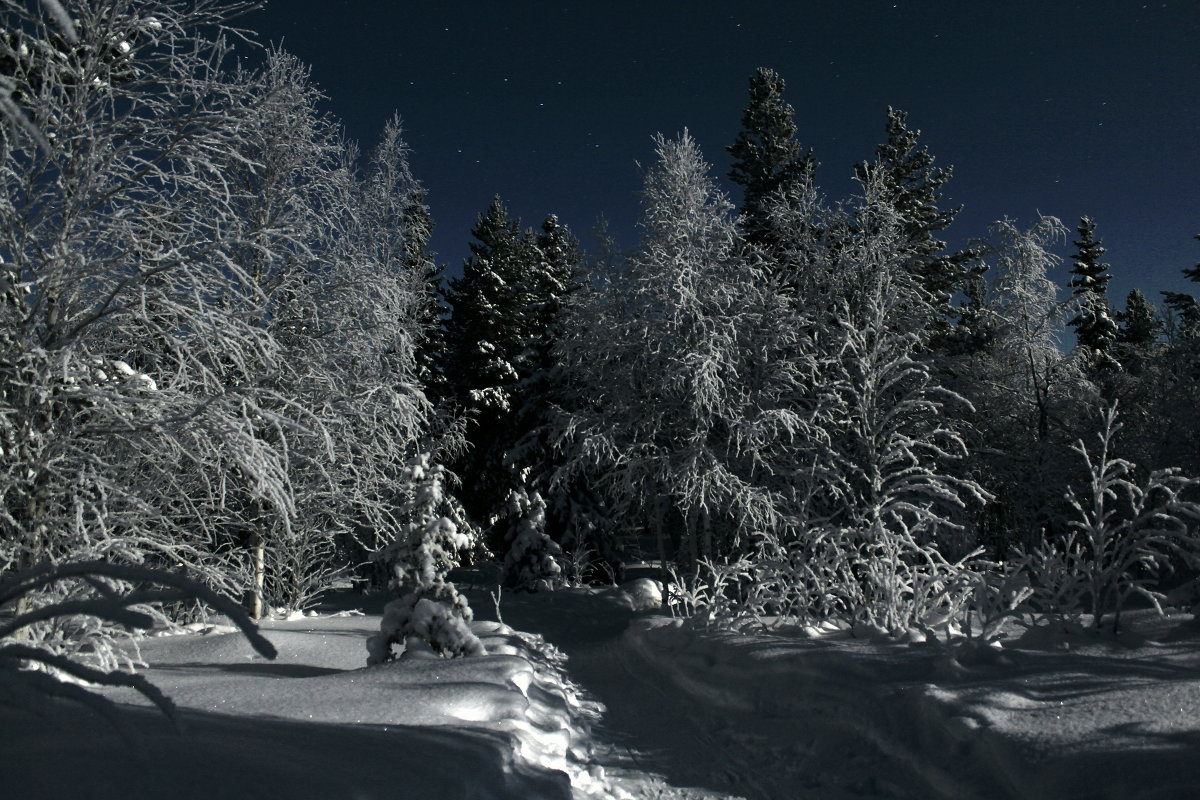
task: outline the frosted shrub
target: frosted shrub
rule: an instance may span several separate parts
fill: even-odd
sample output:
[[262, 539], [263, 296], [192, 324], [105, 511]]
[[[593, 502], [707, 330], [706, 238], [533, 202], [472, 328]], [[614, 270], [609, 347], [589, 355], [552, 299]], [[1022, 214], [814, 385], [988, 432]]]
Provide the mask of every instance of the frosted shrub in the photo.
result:
[[1062, 616], [1078, 616], [1086, 609], [1092, 616], [1092, 625], [1099, 630], [1104, 614], [1113, 612], [1113, 630], [1119, 630], [1121, 612], [1130, 596], [1140, 595], [1161, 611], [1162, 594], [1154, 589], [1161, 574], [1171, 569], [1173, 556], [1192, 566], [1200, 564], [1200, 540], [1194, 527], [1200, 518], [1200, 505], [1180, 496], [1197, 482], [1180, 476], [1176, 470], [1156, 470], [1140, 485], [1131, 480], [1135, 465], [1113, 454], [1114, 441], [1121, 428], [1115, 404], [1103, 410], [1097, 448], [1090, 452], [1082, 439], [1073, 448], [1086, 462], [1089, 483], [1080, 493], [1070, 489], [1066, 498], [1074, 512], [1070, 532], [1062, 541], [1042, 548], [1035, 555], [1035, 568], [1039, 574], [1036, 599], [1046, 611]]
[[409, 520], [401, 538], [381, 551], [379, 559], [390, 566], [393, 574], [392, 583], [397, 590], [408, 590], [399, 599], [389, 602], [385, 608], [380, 632], [368, 640], [368, 664], [378, 664], [394, 659], [393, 644], [402, 644], [406, 655], [429, 651], [443, 658], [484, 654], [484, 646], [468, 627], [473, 615], [466, 600], [446, 577], [447, 571], [457, 564], [459, 552], [469, 547], [472, 539], [452, 519], [440, 513], [445, 501], [442, 466], [431, 463], [427, 453], [410, 459], [405, 471], [413, 489], [408, 510]]
[[522, 488], [510, 492], [507, 505], [512, 524], [508, 536], [510, 544], [504, 565], [506, 583], [511, 588], [530, 591], [547, 590], [563, 583], [562, 569], [559, 560], [562, 556], [561, 547], [545, 533], [546, 519], [546, 507], [541, 495], [536, 491], [531, 494]]
[[854, 622], [880, 628], [895, 635], [916, 628], [939, 628], [960, 620], [965, 612], [970, 595], [970, 561], [981, 553], [976, 551], [957, 561], [949, 561], [934, 546], [920, 543], [907, 528], [901, 525], [862, 541], [856, 553], [853, 570], [858, 580], [850, 586], [856, 589], [846, 598]]
[[841, 532], [835, 529], [817, 527], [787, 541], [773, 533], [759, 534], [751, 560], [752, 580], [747, 594], [746, 611], [765, 627], [788, 623], [811, 624], [845, 616], [846, 604], [844, 594], [837, 588], [846, 584], [852, 577], [850, 553], [840, 542]]
[[962, 615], [962, 633], [969, 640], [985, 644], [989, 644], [1000, 639], [1009, 620], [1020, 620], [1029, 613], [1028, 602], [1033, 594], [1028, 567], [1031, 559], [1022, 557], [1002, 565], [978, 563], [976, 569], [963, 575], [970, 595], [967, 599], [968, 613]]
[[667, 586], [668, 601], [673, 615], [690, 618], [707, 627], [730, 625], [746, 617], [748, 613], [746, 592], [753, 588], [753, 561], [745, 557], [730, 561], [717, 561], [706, 558], [697, 561], [692, 576], [680, 576], [672, 567]]

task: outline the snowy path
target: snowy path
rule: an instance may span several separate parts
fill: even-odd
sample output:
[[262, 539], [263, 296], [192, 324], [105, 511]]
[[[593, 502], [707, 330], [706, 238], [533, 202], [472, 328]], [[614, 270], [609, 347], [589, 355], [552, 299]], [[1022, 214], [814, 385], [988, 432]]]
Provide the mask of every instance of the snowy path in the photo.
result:
[[665, 618], [622, 609], [610, 593], [567, 593], [505, 598], [502, 609], [507, 624], [539, 632], [566, 655], [569, 678], [607, 708], [601, 722], [593, 727], [594, 759], [604, 766], [616, 789], [636, 798], [783, 800], [873, 798], [1054, 798], [1140, 798], [1166, 800], [1200, 797], [1200, 626], [1184, 614], [1161, 620], [1147, 612], [1138, 617], [1145, 635], [1116, 639], [1080, 633], [1063, 640], [1032, 635], [1003, 651], [966, 652], [953, 659], [943, 649], [840, 638], [818, 641], [797, 636], [692, 632]]
[[[560, 594], [506, 598], [502, 612], [506, 623], [521, 629], [536, 630], [567, 656], [566, 667], [572, 680], [606, 707], [602, 722], [592, 730], [597, 746], [594, 755], [616, 787], [635, 797], [770, 800], [814, 798], [903, 797], [922, 798], [937, 796], [928, 783], [942, 776], [917, 774], [872, 744], [869, 728], [879, 722], [876, 714], [855, 723], [852, 709], [839, 697], [832, 700], [840, 708], [797, 708], [793, 699], [771, 696], [779, 681], [767, 681], [761, 694], [752, 686], [723, 686], [689, 678], [689, 674], [704, 676], [720, 664], [702, 653], [693, 671], [685, 658], [671, 658], [679, 670], [648, 659], [646, 647], [628, 630], [639, 616], [615, 604], [609, 595]], [[861, 680], [852, 680], [855, 701], [863, 701]], [[971, 797], [964, 789], [957, 797]], [[883, 737], [894, 750], [896, 743]]]
[[[518, 629], [536, 630], [567, 657], [565, 666], [571, 679], [588, 697], [602, 703], [605, 709], [601, 722], [593, 727], [594, 747], [593, 760], [602, 766], [615, 794], [669, 800], [723, 800], [744, 795], [720, 790], [719, 765], [729, 760], [711, 734], [718, 721], [704, 718], [703, 710], [670, 685], [660, 685], [645, 674], [645, 668], [622, 640], [635, 615], [607, 595], [556, 593], [552, 595], [505, 595], [501, 611], [505, 623]], [[494, 619], [490, 601], [485, 604], [472, 597], [479, 618]]]

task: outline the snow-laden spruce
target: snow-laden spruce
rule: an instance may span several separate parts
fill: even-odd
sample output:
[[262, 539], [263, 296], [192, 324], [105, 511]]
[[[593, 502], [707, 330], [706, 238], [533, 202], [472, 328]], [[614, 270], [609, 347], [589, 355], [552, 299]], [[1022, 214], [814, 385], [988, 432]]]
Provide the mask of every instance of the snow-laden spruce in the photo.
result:
[[510, 588], [529, 591], [550, 590], [563, 583], [562, 567], [559, 562], [562, 557], [562, 548], [546, 534], [546, 503], [537, 491], [529, 492], [522, 488], [511, 492], [508, 499], [509, 534], [509, 548], [504, 561], [505, 582]]
[[428, 454], [421, 454], [408, 461], [403, 478], [411, 487], [411, 497], [406, 511], [409, 519], [399, 539], [384, 549], [377, 557], [390, 566], [393, 573], [392, 587], [405, 594], [386, 605], [379, 633], [367, 640], [368, 664], [378, 664], [395, 659], [394, 645], [402, 646], [401, 654], [431, 653], [445, 657], [481, 655], [484, 647], [470, 628], [472, 613], [466, 599], [446, 577], [447, 571], [458, 563], [459, 553], [472, 545], [470, 536], [460, 528], [462, 521], [447, 516], [448, 500], [444, 486], [444, 469], [432, 462]]

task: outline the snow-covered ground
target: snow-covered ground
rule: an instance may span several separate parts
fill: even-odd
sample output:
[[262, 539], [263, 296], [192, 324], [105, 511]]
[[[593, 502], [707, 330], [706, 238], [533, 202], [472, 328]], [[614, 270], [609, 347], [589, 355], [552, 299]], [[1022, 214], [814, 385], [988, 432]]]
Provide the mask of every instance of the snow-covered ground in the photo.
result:
[[129, 741], [92, 712], [70, 707], [18, 708], [0, 701], [0, 772], [4, 797], [550, 798], [1017, 798], [1184, 798], [1200, 796], [1200, 626], [1189, 616], [1137, 612], [1123, 637], [1033, 632], [1003, 648], [950, 653], [937, 646], [885, 643], [810, 632], [741, 633], [698, 630], [646, 609], [654, 595], [645, 581], [629, 592], [596, 589], [502, 596], [500, 625], [483, 579], [468, 590], [488, 656], [461, 660], [416, 659], [367, 668], [365, 641], [379, 626], [379, 601], [367, 601], [365, 615], [327, 607], [317, 616], [269, 621], [263, 627], [281, 654], [274, 662], [262, 659], [236, 634], [220, 627], [145, 641], [146, 675], [181, 706], [187, 731], [179, 736], [162, 716], [115, 689]]

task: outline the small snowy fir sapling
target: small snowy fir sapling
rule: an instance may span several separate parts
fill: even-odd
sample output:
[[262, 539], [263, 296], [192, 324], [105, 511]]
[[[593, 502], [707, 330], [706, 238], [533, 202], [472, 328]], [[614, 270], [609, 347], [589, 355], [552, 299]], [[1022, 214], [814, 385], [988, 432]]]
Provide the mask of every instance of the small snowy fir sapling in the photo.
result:
[[458, 552], [470, 546], [470, 539], [453, 520], [436, 512], [444, 500], [443, 471], [440, 465], [431, 464], [428, 454], [420, 454], [409, 461], [406, 469], [407, 477], [414, 487], [410, 520], [402, 537], [383, 551], [380, 557], [390, 564], [396, 589], [407, 588], [408, 592], [385, 606], [380, 633], [368, 639], [369, 666], [394, 659], [393, 644], [404, 644], [404, 654], [430, 653], [444, 658], [484, 654], [484, 647], [469, 627], [473, 615], [466, 600], [446, 578], [446, 573], [457, 562]]
[[539, 493], [535, 491], [530, 495], [524, 488], [511, 491], [508, 500], [508, 510], [513, 523], [509, 536], [511, 543], [505, 562], [505, 575], [508, 586], [515, 589], [532, 591], [547, 590], [563, 582], [562, 571], [558, 560], [562, 554], [561, 548], [545, 533], [546, 511], [545, 502]]

